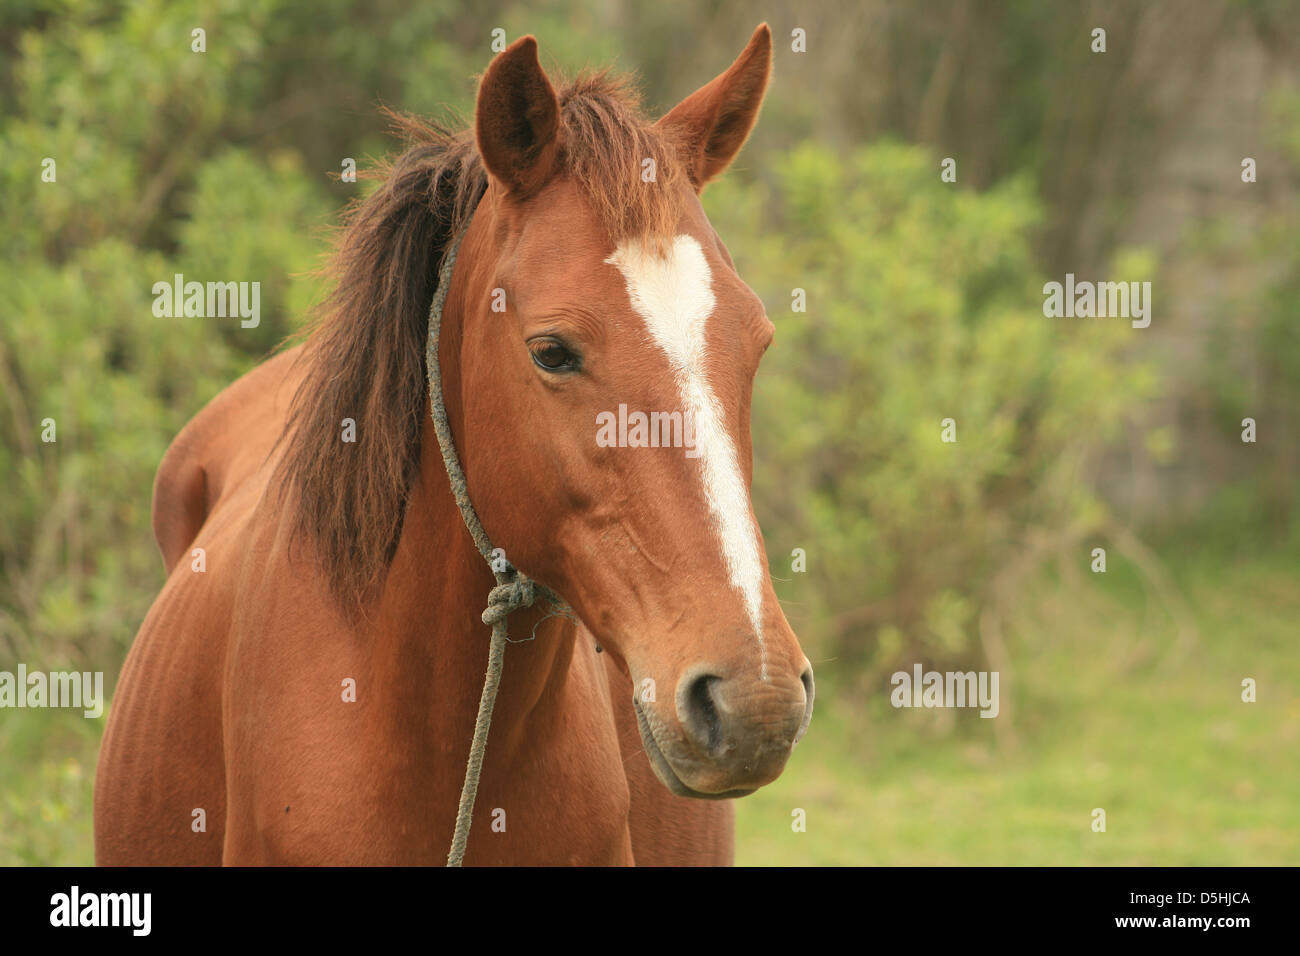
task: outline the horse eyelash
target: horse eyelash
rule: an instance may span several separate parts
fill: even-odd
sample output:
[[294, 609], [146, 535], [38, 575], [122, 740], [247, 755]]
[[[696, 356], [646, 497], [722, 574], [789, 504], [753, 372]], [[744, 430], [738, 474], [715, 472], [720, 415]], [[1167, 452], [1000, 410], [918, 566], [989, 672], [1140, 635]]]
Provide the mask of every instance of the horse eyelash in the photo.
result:
[[536, 364], [534, 342], [540, 342], [546, 345], [557, 345], [571, 356], [571, 363], [568, 367], [552, 369], [539, 365], [544, 371], [554, 374], [580, 372], [582, 368], [583, 358], [580, 352], [571, 346], [562, 338], [557, 335], [546, 333], [542, 333], [525, 342], [531, 357]]

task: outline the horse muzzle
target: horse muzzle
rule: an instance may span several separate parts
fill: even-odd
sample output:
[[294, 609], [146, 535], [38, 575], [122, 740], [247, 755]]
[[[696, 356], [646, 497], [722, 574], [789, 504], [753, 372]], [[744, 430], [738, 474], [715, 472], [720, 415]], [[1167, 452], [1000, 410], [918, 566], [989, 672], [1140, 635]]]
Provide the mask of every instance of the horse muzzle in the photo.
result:
[[670, 719], [666, 719], [659, 705], [633, 697], [639, 731], [652, 768], [663, 784], [676, 795], [704, 799], [730, 799], [748, 795], [779, 777], [794, 747], [807, 730], [813, 710], [814, 684], [811, 666], [806, 663], [797, 680], [726, 679], [713, 668], [698, 665], [679, 678]]

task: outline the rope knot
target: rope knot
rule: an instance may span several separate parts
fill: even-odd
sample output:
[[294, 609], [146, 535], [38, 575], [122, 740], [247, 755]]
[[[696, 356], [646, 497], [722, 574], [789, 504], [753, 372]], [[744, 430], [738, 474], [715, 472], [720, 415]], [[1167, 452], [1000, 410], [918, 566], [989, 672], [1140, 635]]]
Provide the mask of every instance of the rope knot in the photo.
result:
[[489, 594], [488, 605], [481, 615], [483, 622], [490, 626], [494, 626], [520, 607], [530, 607], [536, 599], [536, 589], [533, 581], [521, 574], [517, 574], [510, 580], [495, 586]]

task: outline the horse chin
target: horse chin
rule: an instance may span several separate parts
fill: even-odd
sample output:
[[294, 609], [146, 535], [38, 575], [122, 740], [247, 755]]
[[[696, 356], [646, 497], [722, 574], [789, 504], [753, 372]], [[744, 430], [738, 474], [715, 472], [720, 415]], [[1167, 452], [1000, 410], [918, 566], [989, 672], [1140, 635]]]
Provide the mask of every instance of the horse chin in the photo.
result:
[[638, 700], [634, 696], [633, 703], [638, 725], [644, 748], [654, 773], [670, 792], [678, 796], [707, 800], [735, 799], [754, 793], [755, 789], [736, 789], [713, 793], [698, 791], [685, 784], [676, 773], [660, 748], [649, 723]]

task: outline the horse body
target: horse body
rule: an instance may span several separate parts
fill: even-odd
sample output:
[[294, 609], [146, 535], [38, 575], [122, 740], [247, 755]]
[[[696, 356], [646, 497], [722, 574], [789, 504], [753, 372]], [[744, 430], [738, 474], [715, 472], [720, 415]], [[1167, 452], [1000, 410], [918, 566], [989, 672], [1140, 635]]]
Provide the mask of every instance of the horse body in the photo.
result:
[[[732, 861], [733, 798], [775, 779], [811, 715], [812, 673], [773, 596], [749, 499], [748, 389], [772, 328], [710, 227], [695, 194], [734, 157], [753, 123], [770, 68], [770, 33], [762, 26], [734, 66], [648, 129], [597, 79], [555, 96], [526, 37], [498, 57], [480, 84], [475, 153], [451, 138], [409, 151], [360, 210], [342, 249], [339, 307], [322, 334], [258, 367], [218, 396], [183, 431], [166, 454], [155, 485], [154, 529], [169, 575], [130, 652], [110, 711], [95, 788], [96, 854], [102, 864], [430, 864], [447, 858], [488, 652], [488, 629], [478, 617], [494, 581], [457, 512], [428, 411], [421, 357], [436, 266], [460, 214], [465, 234], [444, 307], [441, 344], [444, 402], [482, 525], [516, 567], [566, 596], [577, 619], [534, 607], [515, 612], [465, 859], [468, 864], [718, 864]], [[644, 408], [694, 410], [708, 444], [698, 460], [671, 448], [623, 452], [592, 441], [597, 412], [627, 401]], [[646, 191], [614, 166], [639, 170], [641, 150], [657, 151], [664, 182]], [[504, 292], [510, 308], [498, 318], [484, 307]], [[688, 175], [672, 178], [679, 145]], [[356, 443], [338, 440], [350, 420]]]
[[[438, 863], [446, 858], [487, 648], [486, 633], [468, 596], [486, 595], [492, 581], [463, 529], [440, 471], [441, 487], [420, 491], [387, 590], [393, 597], [363, 632], [338, 620], [318, 582], [302, 581], [285, 563], [284, 529], [263, 497], [291, 395], [302, 378], [300, 347], [270, 360], [222, 392], [175, 440], [157, 477], [155, 510], [168, 579], [135, 641], [120, 680], [101, 754], [101, 784], [96, 791], [97, 859], [101, 864]], [[729, 863], [731, 806], [673, 796], [654, 778], [636, 733], [629, 678], [568, 618], [552, 617], [537, 626], [537, 639], [512, 646], [500, 693], [467, 863]], [[516, 616], [511, 629], [526, 636], [542, 616], [536, 611]], [[344, 679], [356, 681], [356, 704], [343, 702]], [[200, 547], [211, 564], [197, 572], [190, 552]], [[493, 833], [493, 810], [505, 810], [505, 833]], [[514, 832], [547, 835], [544, 841], [506, 839]], [[425, 586], [402, 587], [408, 573]]]

